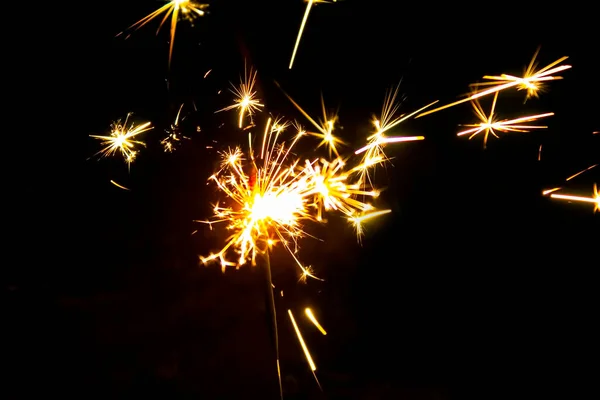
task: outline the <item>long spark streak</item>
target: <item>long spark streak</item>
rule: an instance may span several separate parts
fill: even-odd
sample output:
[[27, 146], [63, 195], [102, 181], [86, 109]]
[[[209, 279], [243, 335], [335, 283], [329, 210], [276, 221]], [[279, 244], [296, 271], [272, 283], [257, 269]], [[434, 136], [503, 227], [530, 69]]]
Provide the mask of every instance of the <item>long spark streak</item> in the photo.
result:
[[311, 370], [314, 373], [317, 369], [315, 364], [310, 353], [299, 328], [296, 322], [292, 312], [289, 308], [288, 310], [289, 317], [292, 323], [302, 349], [304, 353]]
[[570, 201], [580, 202], [595, 203], [594, 212], [600, 211], [600, 193], [597, 188], [597, 184], [594, 184], [593, 189], [593, 197], [587, 197], [570, 195], [556, 194], [554, 193], [549, 196], [552, 198]]

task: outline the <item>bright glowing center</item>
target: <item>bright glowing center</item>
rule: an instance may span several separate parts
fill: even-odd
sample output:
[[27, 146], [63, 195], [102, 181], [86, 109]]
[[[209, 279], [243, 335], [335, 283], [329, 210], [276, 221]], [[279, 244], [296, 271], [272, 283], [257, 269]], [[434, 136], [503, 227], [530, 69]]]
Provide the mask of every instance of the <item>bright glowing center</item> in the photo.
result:
[[295, 215], [302, 207], [302, 200], [300, 196], [288, 193], [282, 193], [277, 195], [272, 193], [268, 193], [264, 195], [256, 194], [251, 210], [252, 210], [251, 214], [253, 221], [264, 221], [268, 219], [274, 220], [281, 224], [288, 225], [294, 224], [295, 220]]

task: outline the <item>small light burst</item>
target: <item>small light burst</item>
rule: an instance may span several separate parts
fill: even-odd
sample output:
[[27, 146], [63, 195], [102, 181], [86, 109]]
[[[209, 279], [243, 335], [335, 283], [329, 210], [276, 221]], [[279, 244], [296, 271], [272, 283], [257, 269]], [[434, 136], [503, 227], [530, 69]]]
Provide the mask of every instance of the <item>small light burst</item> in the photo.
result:
[[477, 87], [484, 86], [492, 86], [487, 89], [478, 90], [466, 98], [425, 112], [417, 116], [417, 118], [428, 115], [459, 104], [473, 100], [508, 89], [516, 87], [519, 90], [526, 90], [527, 92], [525, 100], [532, 97], [537, 97], [543, 89], [543, 85], [548, 81], [559, 80], [563, 78], [560, 76], [555, 76], [555, 74], [562, 72], [571, 68], [571, 65], [558, 65], [568, 59], [567, 55], [536, 71], [537, 65], [536, 60], [539, 50], [539, 48], [535, 53], [531, 61], [525, 71], [523, 76], [519, 77], [507, 74], [502, 74], [499, 76], [491, 76], [487, 75], [482, 78], [492, 82], [477, 83], [472, 85]]
[[138, 135], [153, 129], [149, 121], [137, 126], [132, 122], [128, 128], [127, 126], [132, 113], [129, 113], [123, 123], [119, 120], [111, 124], [111, 130], [110, 135], [106, 136], [94, 135], [88, 135], [91, 137], [100, 140], [105, 147], [100, 150], [96, 155], [100, 154], [100, 158], [116, 155], [117, 152], [121, 154], [129, 166], [135, 159], [138, 153], [137, 146], [145, 146], [145, 143], [137, 138]]
[[[171, 17], [170, 32], [169, 67], [171, 63], [177, 25], [180, 17], [191, 21], [200, 16], [204, 16], [209, 5], [200, 3], [192, 0], [173, 0], [168, 2], [158, 9], [127, 28], [126, 30], [133, 29], [137, 30], [162, 14], [164, 15], [156, 32], [157, 35], [169, 17]], [[123, 34], [123, 31], [116, 35], [119, 36]]]
[[241, 130], [243, 128], [244, 118], [246, 116], [250, 118], [250, 124], [253, 124], [252, 119], [254, 113], [261, 110], [263, 106], [256, 97], [257, 93], [254, 88], [256, 81], [257, 72], [252, 69], [254, 68], [247, 69], [245, 66], [243, 78], [240, 78], [240, 83], [239, 88], [232, 84], [232, 89], [229, 90], [236, 96], [233, 104], [215, 112], [228, 111], [234, 109], [238, 109], [238, 126]]
[[161, 144], [165, 152], [174, 152], [181, 145], [183, 140], [189, 140], [189, 138], [183, 135], [181, 128], [179, 124], [183, 120], [180, 116], [184, 104], [182, 104], [179, 109], [175, 119], [170, 128], [165, 130], [167, 134], [165, 138], [161, 140]]
[[489, 115], [486, 115], [478, 101], [474, 100], [472, 103], [475, 113], [482, 122], [475, 124], [466, 124], [461, 126], [470, 128], [460, 132], [456, 136], [470, 135], [469, 140], [483, 132], [483, 147], [486, 148], [489, 135], [499, 138], [496, 132], [527, 132], [531, 129], [543, 129], [548, 127], [544, 126], [527, 125], [526, 123], [554, 115], [554, 113], [547, 113], [523, 117], [511, 120], [506, 120], [496, 121], [495, 110], [498, 94], [496, 93], [493, 99], [492, 106]]
[[388, 137], [386, 133], [420, 112], [438, 102], [436, 101], [431, 103], [411, 113], [398, 115], [400, 105], [397, 99], [399, 89], [399, 85], [392, 89], [387, 91], [385, 97], [381, 114], [379, 118], [374, 118], [372, 122], [375, 128], [375, 132], [367, 138], [367, 145], [355, 151], [356, 156], [364, 153], [361, 165], [366, 168], [361, 172], [361, 181], [372, 186], [371, 179], [369, 175], [370, 165], [374, 165], [389, 160], [384, 151], [384, 147], [388, 144], [402, 142], [424, 140], [424, 136], [402, 136]]

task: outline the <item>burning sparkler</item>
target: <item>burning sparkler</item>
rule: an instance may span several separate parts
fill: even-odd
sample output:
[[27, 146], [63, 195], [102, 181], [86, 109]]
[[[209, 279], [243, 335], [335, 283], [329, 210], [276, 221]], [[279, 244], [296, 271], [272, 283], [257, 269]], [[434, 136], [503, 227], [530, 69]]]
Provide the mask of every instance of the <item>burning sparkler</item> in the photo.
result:
[[519, 77], [507, 74], [503, 74], [499, 76], [485, 76], [482, 78], [493, 82], [478, 83], [471, 86], [492, 86], [491, 88], [479, 90], [466, 98], [438, 108], [421, 113], [417, 118], [469, 101], [477, 99], [490, 94], [497, 93], [503, 90], [515, 87], [519, 90], [527, 90], [526, 100], [531, 97], [537, 97], [541, 91], [545, 82], [562, 79], [561, 76], [554, 75], [571, 68], [571, 65], [558, 65], [569, 58], [565, 56], [536, 71], [537, 65], [536, 60], [539, 50], [539, 48], [535, 53], [523, 76]]
[[132, 113], [129, 113], [123, 123], [119, 120], [111, 124], [111, 130], [110, 135], [106, 136], [93, 135], [89, 135], [90, 137], [101, 140], [104, 146], [96, 155], [100, 154], [100, 158], [112, 156], [119, 152], [124, 158], [127, 163], [129, 168], [131, 163], [135, 160], [138, 152], [136, 145], [145, 146], [145, 142], [136, 139], [137, 136], [152, 129], [151, 123], [147, 122], [137, 126], [132, 122], [128, 129], [128, 121]]
[[[307, 5], [299, 30], [295, 44], [290, 61], [289, 65], [289, 69], [293, 69], [292, 68], [295, 58], [302, 36], [305, 27], [313, 4], [322, 3], [330, 3], [330, 1], [324, 0], [305, 0], [307, 3]], [[336, 2], [336, 0], [331, 1]]]
[[[299, 158], [289, 160], [292, 150], [300, 138], [307, 134], [299, 128], [289, 145], [280, 140], [284, 132], [290, 125], [283, 123], [278, 119], [268, 118], [259, 151], [254, 154], [252, 133], [248, 134], [249, 150], [246, 158], [239, 147], [222, 153], [221, 169], [209, 178], [225, 193], [234, 204], [222, 206], [218, 204], [214, 207], [214, 221], [200, 221], [206, 223], [227, 222], [232, 235], [220, 252], [200, 259], [204, 264], [218, 259], [223, 270], [229, 266], [239, 267], [249, 261], [255, 266], [257, 254], [263, 254], [272, 246], [279, 243], [287, 250], [304, 275], [316, 278], [310, 270], [301, 263], [297, 256], [298, 240], [307, 236], [301, 223], [306, 221], [321, 222], [324, 211], [336, 210], [350, 218], [360, 217], [360, 223], [373, 217], [375, 211], [372, 205], [357, 200], [356, 196], [365, 195], [373, 198], [378, 196], [378, 191], [364, 191], [359, 184], [348, 182], [351, 176], [359, 166], [346, 171], [344, 162], [339, 157], [332, 161], [321, 159], [306, 160], [303, 165]], [[230, 250], [238, 254], [236, 262], [229, 261], [225, 256]]]
[[245, 66], [244, 71], [244, 77], [239, 79], [241, 80], [239, 87], [237, 87], [232, 84], [232, 89], [229, 90], [236, 96], [234, 104], [217, 111], [217, 113], [223, 111], [228, 111], [234, 109], [238, 109], [238, 126], [241, 130], [243, 126], [244, 117], [249, 116], [252, 125], [252, 118], [255, 112], [261, 110], [264, 105], [260, 103], [260, 100], [256, 98], [257, 93], [254, 89], [254, 84], [255, 86], [257, 72], [252, 69], [252, 66], [248, 71]]
[[181, 144], [182, 140], [188, 140], [189, 138], [183, 135], [181, 131], [180, 122], [180, 115], [184, 104], [182, 104], [179, 109], [175, 119], [171, 125], [170, 129], [166, 129], [167, 136], [160, 142], [163, 147], [165, 152], [172, 152], [176, 150]]
[[[202, 4], [192, 0], [172, 0], [147, 16], [127, 28], [127, 30], [132, 29], [137, 30], [164, 13], [164, 15], [156, 32], [157, 35], [169, 17], [171, 16], [169, 58], [169, 68], [171, 63], [177, 25], [180, 17], [192, 21], [199, 16], [203, 16], [207, 13], [204, 10], [210, 5], [206, 4]], [[124, 33], [121, 32], [115, 36], [119, 36]]]
[[523, 117], [511, 120], [507, 120], [495, 121], [495, 110], [498, 94], [499, 93], [495, 93], [491, 109], [489, 115], [486, 115], [478, 101], [476, 100], [472, 102], [476, 114], [481, 122], [476, 124], [467, 124], [463, 126], [471, 128], [460, 132], [456, 136], [470, 135], [469, 140], [482, 132], [484, 136], [483, 145], [486, 148], [488, 137], [490, 134], [495, 137], [499, 138], [496, 132], [528, 132], [529, 129], [544, 129], [548, 126], [541, 126], [527, 125], [526, 123], [554, 115], [554, 113], [547, 113]]

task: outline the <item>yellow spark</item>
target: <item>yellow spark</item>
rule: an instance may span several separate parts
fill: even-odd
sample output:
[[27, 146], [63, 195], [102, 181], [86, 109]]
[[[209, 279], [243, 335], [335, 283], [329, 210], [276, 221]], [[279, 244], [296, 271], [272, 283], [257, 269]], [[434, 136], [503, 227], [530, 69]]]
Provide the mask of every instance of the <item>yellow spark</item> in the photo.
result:
[[327, 113], [323, 96], [321, 94], [321, 104], [322, 118], [317, 122], [304, 110], [282, 89], [277, 82], [275, 83], [279, 86], [283, 93], [298, 110], [319, 132], [306, 132], [309, 134], [321, 139], [321, 141], [317, 147], [327, 146], [330, 157], [333, 153], [339, 157], [339, 153], [337, 149], [337, 145], [345, 145], [347, 144], [333, 134], [334, 129], [337, 118], [337, 114], [333, 114]]
[[182, 104], [179, 109], [175, 119], [171, 125], [170, 129], [166, 129], [167, 136], [160, 142], [163, 147], [165, 152], [172, 152], [176, 150], [183, 140], [188, 140], [189, 138], [185, 136], [181, 133], [180, 122], [180, 115], [184, 104]]
[[203, 78], [206, 79], [207, 76], [211, 73], [212, 69], [210, 69], [204, 74]]
[[305, 308], [305, 313], [308, 318], [323, 335], [327, 335], [327, 333], [325, 330], [318, 321], [310, 308]]
[[554, 193], [549, 196], [552, 198], [564, 200], [578, 202], [582, 202], [595, 203], [594, 212], [600, 211], [600, 193], [597, 188], [597, 184], [594, 184], [593, 189], [593, 197], [585, 197], [569, 195], [556, 194]]
[[244, 116], [249, 116], [252, 125], [252, 118], [255, 112], [260, 110], [264, 105], [259, 102], [261, 101], [255, 97], [257, 93], [254, 89], [254, 84], [255, 86], [257, 72], [252, 70], [252, 66], [248, 71], [245, 66], [244, 71], [244, 77], [240, 79], [240, 84], [238, 88], [232, 84], [232, 89], [229, 90], [236, 96], [234, 104], [217, 111], [215, 112], [228, 111], [234, 109], [238, 109], [239, 118], [238, 119], [238, 126], [241, 130], [243, 126]]
[[582, 174], [594, 168], [600, 164], [595, 164], [591, 166], [572, 175], [567, 178], [566, 177], [566, 181], [569, 181]]
[[310, 368], [313, 373], [317, 370], [316, 366], [300, 331], [293, 315], [292, 311], [288, 308], [288, 313], [302, 349], [304, 353]]
[[537, 160], [540, 161], [541, 161], [542, 147], [542, 145], [540, 145], [538, 151], [538, 156]]
[[385, 97], [380, 118], [373, 118], [373, 124], [375, 128], [375, 132], [367, 138], [367, 145], [355, 151], [356, 155], [364, 153], [361, 163], [365, 168], [359, 172], [361, 182], [367, 183], [372, 186], [371, 178], [368, 173], [368, 168], [373, 162], [377, 163], [389, 160], [383, 149], [387, 144], [411, 141], [425, 140], [424, 136], [390, 137], [386, 136], [386, 133], [408, 119], [434, 104], [438, 102], [436, 101], [431, 103], [413, 112], [406, 115], [397, 115], [400, 105], [397, 99], [399, 89], [399, 85], [392, 89], [386, 91]]
[[89, 135], [90, 137], [101, 140], [104, 147], [95, 155], [100, 154], [100, 158], [106, 157], [114, 155], [118, 152], [122, 155], [129, 166], [134, 161], [137, 154], [136, 145], [145, 146], [145, 143], [134, 138], [141, 134], [152, 129], [151, 123], [147, 122], [137, 126], [133, 123], [127, 128], [129, 118], [133, 114], [129, 113], [123, 123], [119, 120], [111, 124], [111, 130], [110, 135], [106, 136], [94, 135]]
[[113, 180], [110, 180], [111, 183], [117, 187], [121, 189], [129, 191], [130, 189], [127, 188], [119, 184]]
[[[308, 3], [301, 23], [297, 37], [292, 54], [289, 65], [289, 69], [292, 69], [293, 64], [302, 36], [304, 29], [306, 24], [313, 4], [322, 3], [329, 3], [329, 1], [323, 0], [304, 0]], [[337, 0], [333, 0], [334, 3]]]
[[[177, 24], [180, 17], [193, 21], [196, 17], [205, 15], [207, 13], [204, 10], [210, 5], [206, 4], [202, 4], [192, 0], [172, 0], [158, 9], [132, 25], [126, 29], [126, 31], [132, 29], [136, 30], [142, 27], [155, 18], [164, 13], [165, 14], [156, 32], [157, 35], [160, 30], [171, 15], [170, 39], [169, 56], [168, 64], [170, 68], [174, 43]], [[120, 36], [124, 31], [116, 35], [116, 36]]]
[[543, 191], [542, 194], [543, 196], [544, 194], [544, 196], [559, 190], [562, 188], [560, 187], [555, 187], [557, 188], [548, 189]]
[[478, 101], [472, 101], [475, 113], [479, 118], [481, 122], [477, 124], [467, 124], [463, 126], [471, 128], [460, 132], [456, 136], [470, 135], [469, 138], [470, 139], [483, 132], [484, 136], [483, 146], [486, 148], [488, 136], [491, 135], [498, 138], [496, 132], [528, 132], [529, 129], [540, 129], [547, 128], [547, 126], [540, 126], [526, 125], [526, 123], [554, 115], [554, 113], [547, 113], [523, 117], [511, 120], [506, 120], [496, 121], [494, 115], [498, 94], [496, 93], [494, 97], [489, 115], [486, 115]]
[[537, 97], [541, 91], [545, 82], [550, 81], [564, 79], [560, 76], [553, 75], [572, 68], [572, 65], [559, 65], [569, 57], [563, 57], [536, 71], [537, 65], [536, 60], [539, 50], [538, 48], [522, 77], [505, 74], [498, 76], [485, 76], [482, 78], [493, 81], [475, 84], [471, 86], [492, 86], [491, 88], [477, 91], [468, 97], [452, 103], [420, 114], [417, 118], [469, 101], [474, 100], [487, 95], [499, 92], [503, 90], [515, 87], [519, 90], [527, 90], [526, 100], [531, 97]]

